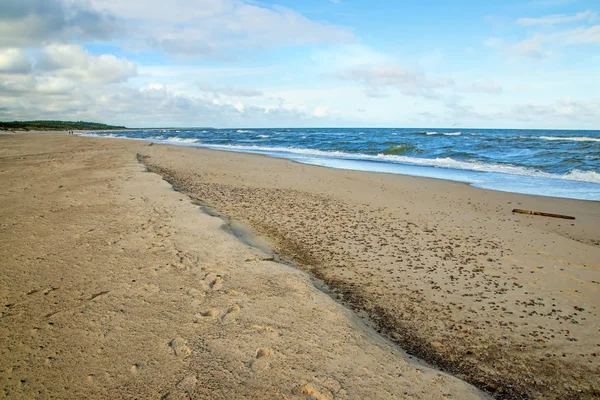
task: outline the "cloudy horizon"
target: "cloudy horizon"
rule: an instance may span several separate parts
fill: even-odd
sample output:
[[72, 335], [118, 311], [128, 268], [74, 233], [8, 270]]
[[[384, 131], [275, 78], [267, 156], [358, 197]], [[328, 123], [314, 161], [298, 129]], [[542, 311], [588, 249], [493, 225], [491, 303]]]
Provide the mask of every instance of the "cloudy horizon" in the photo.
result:
[[192, 126], [233, 127], [459, 127], [567, 129], [600, 129], [600, 11], [593, 1], [560, 0], [505, 1], [486, 4], [470, 1], [405, 2], [401, 5], [386, 1], [327, 0], [293, 1], [193, 0], [169, 4], [156, 0], [3, 0], [0, 4], [0, 120], [58, 119], [95, 121], [131, 127]]

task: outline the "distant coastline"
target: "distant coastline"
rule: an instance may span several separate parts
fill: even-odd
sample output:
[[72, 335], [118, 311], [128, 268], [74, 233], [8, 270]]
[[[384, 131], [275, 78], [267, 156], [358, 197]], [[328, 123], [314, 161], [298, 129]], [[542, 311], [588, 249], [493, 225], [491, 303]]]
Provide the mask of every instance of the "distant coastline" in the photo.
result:
[[78, 130], [119, 130], [128, 129], [124, 126], [116, 126], [93, 122], [77, 121], [65, 121], [43, 120], [35, 120], [31, 121], [0, 121], [0, 130], [25, 131], [55, 131]]

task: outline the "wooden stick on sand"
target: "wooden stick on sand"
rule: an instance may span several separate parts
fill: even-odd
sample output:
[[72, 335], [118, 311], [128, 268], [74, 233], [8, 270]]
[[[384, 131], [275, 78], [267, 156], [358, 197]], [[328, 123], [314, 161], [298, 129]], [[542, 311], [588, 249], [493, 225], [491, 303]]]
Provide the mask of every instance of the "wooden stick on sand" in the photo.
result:
[[560, 218], [564, 219], [575, 220], [575, 217], [565, 215], [548, 213], [532, 211], [528, 210], [517, 209], [513, 209], [512, 212], [515, 213], [534, 215], [536, 215], [555, 218]]

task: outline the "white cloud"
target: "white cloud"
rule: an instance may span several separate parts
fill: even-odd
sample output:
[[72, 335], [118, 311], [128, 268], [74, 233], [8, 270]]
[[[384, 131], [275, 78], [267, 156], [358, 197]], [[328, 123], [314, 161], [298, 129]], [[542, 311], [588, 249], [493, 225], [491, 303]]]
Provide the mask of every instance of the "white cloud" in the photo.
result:
[[527, 39], [519, 42], [513, 45], [508, 48], [508, 52], [511, 54], [532, 59], [539, 60], [543, 59], [551, 55], [551, 53], [543, 49], [541, 44], [544, 39], [544, 37], [540, 35], [535, 35], [533, 38]]
[[119, 30], [116, 19], [108, 13], [98, 11], [92, 8], [87, 1], [49, 0], [1, 0], [0, 5], [0, 47], [9, 47], [32, 46], [59, 41], [83, 39], [106, 39], [114, 36]]
[[600, 106], [600, 102], [586, 101], [580, 101], [569, 98], [558, 98], [553, 103], [541, 104], [518, 104], [510, 107], [509, 114], [518, 120], [528, 121], [535, 120], [539, 121], [544, 118], [553, 117], [581, 121], [588, 120], [596, 116], [596, 111]]
[[208, 92], [212, 93], [215, 97], [225, 96], [226, 97], [255, 97], [262, 96], [264, 92], [254, 89], [239, 87], [226, 86], [224, 87], [214, 87], [204, 83], [197, 85], [201, 91]]
[[600, 44], [600, 25], [596, 25], [586, 28], [582, 27], [567, 31], [561, 32], [553, 36], [553, 38], [556, 38], [566, 45], [587, 44]]
[[556, 47], [565, 46], [600, 44], [600, 25], [588, 27], [581, 27], [569, 30], [564, 30], [549, 34], [545, 34], [537, 33], [532, 37], [519, 42], [507, 48], [508, 52], [511, 54], [538, 60], [544, 59], [552, 54], [550, 51], [544, 49], [543, 44], [547, 47], [552, 46]]
[[40, 77], [36, 80], [34, 89], [35, 93], [45, 95], [65, 95], [71, 93], [76, 89], [76, 85], [70, 80], [63, 78], [49, 76], [51, 77]]
[[51, 45], [45, 47], [36, 65], [36, 69], [41, 71], [52, 72], [54, 75], [87, 82], [106, 83], [122, 82], [137, 75], [137, 66], [133, 63], [125, 59], [119, 59], [112, 55], [102, 55], [96, 56], [89, 54], [86, 50], [79, 46], [71, 45]]
[[245, 110], [245, 106], [242, 102], [238, 102], [234, 104], [233, 107], [241, 113], [243, 113]]
[[78, 119], [120, 124], [131, 127], [142, 126], [209, 126], [224, 127], [247, 126], [315, 126], [321, 119], [292, 105], [268, 107], [259, 106], [240, 102], [220, 104], [207, 97], [178, 94], [167, 86], [157, 82], [149, 84], [142, 88], [135, 88], [122, 84], [113, 85], [108, 91], [104, 85], [84, 83], [48, 77], [39, 77], [27, 82], [28, 86], [15, 88], [28, 90], [24, 92], [16, 92], [10, 95], [4, 89], [0, 79], [0, 119], [7, 120], [30, 119], [34, 116], [39, 119]]
[[328, 107], [327, 107], [323, 105], [316, 106], [312, 113], [313, 116], [321, 118], [324, 117], [328, 116], [329, 112]]
[[30, 59], [28, 58], [23, 50], [16, 48], [9, 48], [7, 49], [0, 49], [0, 73], [19, 74], [25, 74], [30, 72], [32, 67]]
[[136, 65], [126, 60], [121, 60], [111, 55], [91, 55], [79, 46], [67, 45], [53, 45], [45, 47], [41, 52], [34, 52], [33, 60], [29, 59], [23, 51], [14, 49], [0, 50], [0, 96], [6, 103], [6, 107], [10, 110], [22, 107], [27, 110], [31, 110], [33, 118], [37, 118], [38, 108], [25, 105], [32, 104], [42, 109], [57, 110], [72, 106], [73, 102], [70, 98], [77, 93], [91, 93], [96, 90], [101, 91], [113, 90], [104, 86], [125, 81], [136, 74]]
[[473, 106], [468, 104], [463, 104], [457, 101], [447, 102], [446, 107], [447, 116], [453, 119], [462, 121], [466, 120], [475, 121], [518, 121], [520, 125], [529, 124], [535, 126], [544, 126], [550, 121], [556, 125], [560, 120], [569, 124], [576, 122], [584, 124], [593, 124], [597, 115], [595, 111], [600, 105], [600, 101], [583, 101], [566, 97], [558, 98], [551, 102], [541, 103], [532, 102], [503, 105], [496, 105], [492, 109], [484, 110], [479, 110]]
[[[152, 47], [173, 54], [185, 56], [200, 56], [224, 58], [232, 58], [231, 49], [262, 49], [292, 46], [350, 42], [354, 35], [347, 29], [324, 22], [312, 20], [290, 9], [278, 6], [264, 7], [240, 0], [195, 0], [165, 3], [161, 0], [131, 0], [127, 1], [115, 0], [93, 0], [96, 7], [107, 10], [127, 20], [132, 34]], [[146, 28], [152, 26], [151, 32]]]
[[525, 26], [542, 25], [552, 25], [564, 23], [577, 22], [587, 20], [592, 21], [596, 19], [597, 13], [587, 10], [589, 11], [580, 12], [573, 15], [559, 14], [550, 15], [536, 18], [521, 18], [517, 20], [517, 24]]
[[424, 73], [418, 70], [410, 70], [396, 64], [390, 64], [388, 65], [350, 68], [339, 72], [335, 76], [341, 79], [352, 81], [359, 82], [367, 86], [369, 93], [376, 95], [371, 97], [380, 97], [384, 88], [397, 88], [407, 95], [420, 96], [429, 98], [433, 98], [437, 96], [435, 90], [454, 87], [454, 82], [450, 79], [445, 78], [439, 79], [431, 79], [426, 77]]

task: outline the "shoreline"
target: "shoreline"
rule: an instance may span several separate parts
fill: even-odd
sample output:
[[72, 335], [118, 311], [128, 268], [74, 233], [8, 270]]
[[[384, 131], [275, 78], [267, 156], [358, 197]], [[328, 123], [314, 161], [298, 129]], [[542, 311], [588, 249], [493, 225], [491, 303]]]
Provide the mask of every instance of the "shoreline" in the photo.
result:
[[[438, 182], [449, 182], [453, 184], [469, 187], [473, 189], [510, 194], [514, 195], [566, 200], [576, 202], [593, 202], [600, 203], [600, 200], [586, 199], [571, 198], [556, 196], [542, 195], [525, 193], [513, 192], [496, 189], [484, 188], [476, 186], [472, 183], [461, 181], [434, 177], [422, 176], [398, 173], [390, 172], [372, 171], [368, 171], [352, 169], [347, 169], [335, 167], [312, 164], [283, 157], [271, 156], [271, 155], [231, 150], [224, 150], [198, 146], [181, 146], [217, 152], [248, 154], [258, 157], [264, 157], [268, 159], [278, 159], [297, 164], [310, 166], [316, 168], [347, 171], [370, 174], [380, 174], [394, 176], [398, 175], [404, 177], [427, 181], [432, 180]], [[175, 144], [162, 144], [166, 146], [180, 146]], [[142, 140], [140, 139], [124, 139], [127, 140]], [[123, 139], [121, 138], [110, 138], [113, 139]]]
[[[276, 148], [269, 151], [267, 147], [263, 149], [253, 149], [251, 145], [246, 149], [226, 148], [227, 146], [182, 143], [175, 140], [159, 140], [148, 138], [106, 137], [93, 135], [90, 137], [109, 138], [142, 141], [156, 144], [177, 146], [238, 153], [259, 155], [286, 160], [307, 165], [352, 171], [389, 174], [443, 180], [458, 183], [464, 183], [479, 189], [526, 195], [590, 201], [600, 201], [600, 195], [596, 192], [600, 186], [599, 182], [577, 179], [568, 179], [547, 172], [548, 176], [543, 175], [513, 174], [500, 171], [492, 171], [444, 166], [413, 164], [409, 162], [384, 162], [382, 167], [366, 167], [361, 164], [376, 162], [373, 155], [362, 154], [365, 158], [352, 158], [338, 157], [328, 158], [325, 151], [317, 151], [324, 153], [315, 157], [325, 157], [320, 161], [300, 160], [304, 153], [295, 153], [290, 149], [280, 149]], [[575, 185], [579, 184], [590, 185], [590, 190], [595, 189], [594, 194], [597, 198], [585, 198], [556, 194], [531, 193], [531, 186], [534, 182], [526, 182], [531, 179], [541, 181], [536, 183], [543, 186], [544, 181], [560, 183], [564, 185]], [[477, 175], [488, 176], [488, 181], [477, 182]], [[493, 177], [499, 177], [504, 183], [498, 184]], [[568, 188], [552, 189], [568, 193]], [[289, 151], [289, 154], [285, 155], [278, 153]], [[512, 184], [516, 191], [509, 189]], [[355, 156], [349, 152], [346, 156]]]
[[[587, 367], [566, 351], [563, 356], [555, 352], [570, 348], [562, 340], [573, 338], [565, 335], [562, 339], [555, 334], [563, 322], [552, 322], [553, 316], [558, 318], [554, 310], [531, 312], [525, 317], [534, 321], [526, 324], [516, 312], [521, 307], [527, 308], [531, 299], [541, 295], [559, 296], [577, 310], [591, 308], [592, 315], [585, 314], [584, 321], [597, 319], [594, 299], [599, 294], [595, 284], [599, 266], [593, 265], [599, 256], [598, 225], [600, 210], [597, 202], [517, 194], [491, 191], [441, 180], [424, 180], [414, 177], [320, 168], [268, 157], [203, 149], [165, 146], [171, 155], [159, 154], [161, 146], [154, 145], [146, 153], [153, 153], [145, 164], [160, 174], [177, 188], [208, 204], [226, 215], [247, 222], [259, 235], [270, 238], [277, 251], [290, 256], [303, 268], [338, 291], [345, 303], [374, 321], [404, 348], [416, 353], [448, 370], [460, 373], [471, 381], [509, 398], [514, 395], [539, 397], [541, 392], [548, 396], [547, 387], [559, 387], [556, 397], [574, 395], [568, 388], [569, 377], [559, 378], [561, 369], [570, 364], [569, 369], [588, 377], [583, 384], [591, 397], [598, 390], [588, 386], [592, 381], [594, 367], [586, 372]], [[413, 195], [412, 199], [427, 200], [420, 209], [426, 213], [415, 217], [407, 217], [415, 227], [424, 223], [430, 225], [433, 221], [427, 211], [436, 207], [427, 207], [428, 199], [437, 195], [464, 198], [468, 203], [451, 201], [453, 205], [463, 210], [453, 210], [436, 200], [437, 207], [443, 207], [446, 219], [453, 221], [452, 214], [463, 217], [467, 214], [472, 233], [481, 231], [474, 236], [466, 233], [458, 236], [471, 248], [462, 255], [447, 253], [445, 257], [453, 262], [461, 276], [452, 277], [452, 273], [436, 271], [436, 249], [444, 251], [444, 246], [428, 246], [421, 240], [435, 232], [440, 235], [440, 226], [426, 227], [420, 233], [411, 227], [405, 227], [405, 233], [413, 237], [414, 246], [404, 251], [413, 252], [416, 260], [426, 258], [424, 265], [430, 270], [411, 282], [421, 288], [415, 292], [399, 283], [390, 286], [379, 278], [389, 279], [385, 269], [398, 263], [388, 258], [381, 264], [382, 255], [373, 249], [374, 245], [358, 246], [375, 258], [361, 261], [360, 252], [348, 252], [352, 244], [336, 245], [336, 236], [343, 236], [345, 231], [337, 229], [337, 225], [358, 226], [369, 221], [352, 215], [363, 201], [375, 201], [379, 194], [369, 196], [360, 191], [358, 203], [339, 206], [347, 217], [341, 216], [332, 204], [337, 201], [352, 202], [354, 195], [345, 195], [340, 199], [339, 193], [352, 193], [347, 184], [339, 184], [347, 179], [356, 180], [374, 190], [377, 185], [382, 194], [399, 183], [425, 190], [431, 194]], [[509, 212], [518, 205], [523, 208], [550, 210], [569, 209], [578, 216], [573, 225], [545, 218], [515, 215]], [[541, 289], [539, 278], [522, 280], [518, 275], [502, 277], [508, 274], [550, 272], [544, 265], [552, 268], [561, 263], [579, 278], [570, 283], [571, 277], [565, 282], [556, 283], [555, 278], [549, 276], [542, 278], [553, 290]], [[563, 289], [568, 289], [583, 276], [589, 284], [585, 308], [561, 294]], [[586, 345], [578, 343], [577, 348], [589, 350], [584, 361], [594, 364], [595, 345], [593, 323], [573, 320], [580, 326], [586, 324]], [[380, 245], [390, 246], [388, 233], [382, 232], [378, 223], [359, 234], [364, 240], [375, 235]], [[444, 282], [448, 295], [432, 299], [422, 282], [435, 280], [434, 287], [451, 277], [450, 282]], [[447, 320], [444, 330], [419, 329], [418, 325], [432, 326], [431, 322], [418, 317], [429, 313]], [[562, 242], [547, 256], [524, 245], [517, 246], [518, 240], [545, 248], [549, 243]], [[379, 197], [375, 209], [368, 207], [362, 210], [381, 215], [381, 210], [392, 205]], [[456, 298], [456, 289], [451, 289], [461, 278], [466, 280], [458, 294], [475, 297], [474, 301], [465, 301], [471, 297]], [[504, 225], [501, 238], [487, 237], [483, 232], [496, 229], [497, 224]], [[318, 213], [334, 227], [327, 226], [324, 233], [319, 233], [324, 226], [311, 222]], [[475, 311], [473, 306], [483, 301], [491, 303], [491, 310]], [[422, 269], [414, 263], [404, 258], [402, 270], [408, 272], [411, 268]], [[500, 299], [503, 311], [483, 293], [493, 288], [491, 299]], [[457, 335], [447, 330], [457, 326], [468, 326]], [[474, 319], [463, 311], [466, 306], [472, 313], [485, 315]], [[495, 369], [499, 375], [489, 373], [482, 379], [482, 371], [490, 368]], [[441, 238], [454, 229], [453, 224], [442, 229]], [[357, 274], [366, 282], [357, 285], [351, 278]], [[541, 301], [539, 306], [534, 299], [533, 305], [546, 308], [554, 306]], [[395, 297], [401, 293], [413, 300], [408, 303], [401, 298]], [[477, 333], [479, 323], [489, 327], [483, 332]], [[330, 241], [325, 247], [314, 236]], [[489, 221], [482, 221], [474, 214], [484, 214]], [[377, 273], [372, 271], [374, 263], [382, 265]], [[451, 307], [453, 311], [440, 313], [439, 308]], [[501, 324], [494, 328], [487, 319], [495, 320]], [[492, 351], [490, 343], [498, 343], [501, 347]], [[580, 253], [580, 257], [568, 256], [575, 250]], [[487, 287], [484, 292], [472, 290], [476, 287]], [[470, 276], [465, 277], [462, 268], [468, 268]], [[477, 348], [481, 343], [488, 343], [487, 349]], [[511, 305], [502, 298], [512, 299], [517, 302]], [[355, 262], [365, 264], [361, 267], [348, 265]], [[299, 221], [290, 212], [300, 212]], [[504, 340], [494, 332], [506, 333]], [[560, 306], [559, 312], [564, 313], [568, 307]], [[581, 342], [581, 338], [574, 338], [569, 343]], [[476, 256], [473, 250], [478, 251], [486, 256]], [[298, 197], [307, 198], [294, 205]], [[520, 204], [534, 204], [536, 207], [525, 207]], [[573, 329], [567, 329], [568, 335], [573, 335]], [[521, 377], [533, 374], [534, 379]], [[333, 223], [329, 216], [340, 220]], [[502, 219], [495, 221], [494, 213]], [[396, 300], [385, 298], [392, 294]], [[554, 353], [546, 353], [551, 346]], [[535, 367], [541, 360], [543, 367]], [[541, 265], [532, 269], [530, 264]], [[507, 287], [508, 282], [518, 285]], [[553, 235], [550, 241], [544, 236]], [[514, 369], [515, 363], [523, 366]], [[315, 185], [319, 179], [326, 181]], [[453, 297], [451, 302], [443, 297]], [[257, 172], [246, 171], [250, 167]], [[264, 202], [273, 202], [271, 207]], [[332, 256], [335, 262], [327, 261]], [[535, 326], [543, 327], [541, 332]], [[290, 238], [290, 233], [297, 237]]]
[[135, 156], [141, 147], [61, 135], [2, 135], [0, 173], [3, 190], [0, 196], [0, 256], [6, 266], [0, 270], [0, 297], [4, 305], [0, 319], [0, 339], [7, 345], [0, 350], [0, 386], [4, 395], [13, 398], [49, 397], [66, 398], [233, 398], [348, 399], [352, 398], [489, 399], [487, 395], [456, 378], [411, 360], [341, 305], [315, 287], [306, 273], [273, 261], [262, 250], [246, 245], [226, 231], [224, 221], [201, 212], [189, 197], [175, 191], [158, 175], [146, 172]]

